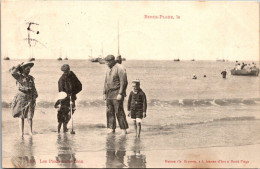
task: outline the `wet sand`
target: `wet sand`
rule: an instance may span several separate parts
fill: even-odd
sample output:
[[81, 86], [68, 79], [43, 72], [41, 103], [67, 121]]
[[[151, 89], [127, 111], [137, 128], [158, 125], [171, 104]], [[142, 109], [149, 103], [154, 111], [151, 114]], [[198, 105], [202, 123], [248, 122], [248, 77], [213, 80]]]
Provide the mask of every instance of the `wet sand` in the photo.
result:
[[[11, 168], [16, 167], [40, 168], [44, 167], [57, 168], [105, 168], [103, 167], [112, 168], [124, 168], [131, 167], [143, 168], [148, 167], [158, 168], [162, 167], [167, 168], [177, 167], [208, 168], [208, 167], [215, 168], [255, 168], [259, 167], [260, 161], [259, 157], [260, 155], [260, 144], [234, 147], [213, 147], [177, 150], [162, 150], [142, 151], [137, 149], [130, 151], [126, 151], [119, 148], [124, 144], [125, 137], [115, 135], [109, 135], [106, 137], [120, 137], [119, 142], [122, 141], [118, 146], [108, 148], [106, 151], [74, 152], [70, 149], [69, 145], [65, 141], [61, 150], [56, 156], [50, 152], [48, 155], [43, 155], [39, 154], [33, 157], [33, 154], [25, 156], [20, 156], [3, 158], [3, 167]], [[30, 140], [33, 141], [32, 137], [26, 136], [27, 143], [30, 145]], [[61, 139], [66, 139], [66, 136], [61, 136]], [[126, 137], [132, 137], [130, 134]], [[47, 136], [45, 141], [48, 141]]]

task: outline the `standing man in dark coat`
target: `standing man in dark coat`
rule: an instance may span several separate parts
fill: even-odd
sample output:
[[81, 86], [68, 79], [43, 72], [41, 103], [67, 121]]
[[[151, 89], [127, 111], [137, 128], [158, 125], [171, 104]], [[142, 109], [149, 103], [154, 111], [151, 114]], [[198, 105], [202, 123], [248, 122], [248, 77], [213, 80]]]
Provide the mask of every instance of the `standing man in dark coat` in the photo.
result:
[[[78, 94], [82, 89], [82, 85], [81, 83], [75, 74], [71, 71], [70, 72], [70, 67], [68, 64], [64, 64], [61, 68], [61, 72], [62, 70], [64, 72], [60, 78], [58, 82], [58, 88], [59, 92], [64, 92], [69, 96], [71, 100], [70, 99], [72, 106], [72, 114], [74, 114], [75, 108], [75, 100], [77, 99], [76, 94]], [[71, 117], [69, 116], [64, 124], [66, 131], [68, 131], [67, 127], [67, 123], [68, 123]]]
[[127, 84], [127, 78], [126, 71], [118, 64], [116, 64], [115, 57], [112, 55], [108, 55], [105, 59], [109, 68], [106, 74], [103, 93], [104, 97], [104, 101], [105, 99], [107, 103], [107, 128], [111, 129], [110, 133], [111, 132], [115, 132], [116, 126], [116, 117], [117, 117], [120, 128], [123, 130], [123, 134], [127, 134], [126, 130], [128, 127], [128, 125], [123, 107], [123, 100], [125, 96]]
[[225, 70], [221, 72], [223, 78], [225, 79], [227, 74], [226, 68]]

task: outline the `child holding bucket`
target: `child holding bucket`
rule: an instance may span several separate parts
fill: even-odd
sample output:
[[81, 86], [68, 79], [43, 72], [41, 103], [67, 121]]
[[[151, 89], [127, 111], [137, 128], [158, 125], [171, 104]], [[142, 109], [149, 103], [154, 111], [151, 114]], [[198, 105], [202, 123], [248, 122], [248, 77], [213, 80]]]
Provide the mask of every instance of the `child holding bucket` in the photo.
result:
[[58, 95], [58, 100], [56, 102], [54, 107], [58, 109], [57, 120], [58, 118], [58, 133], [60, 133], [60, 130], [63, 123], [63, 132], [67, 132], [68, 131], [67, 126], [67, 122], [70, 116], [70, 99], [65, 92], [59, 92]]

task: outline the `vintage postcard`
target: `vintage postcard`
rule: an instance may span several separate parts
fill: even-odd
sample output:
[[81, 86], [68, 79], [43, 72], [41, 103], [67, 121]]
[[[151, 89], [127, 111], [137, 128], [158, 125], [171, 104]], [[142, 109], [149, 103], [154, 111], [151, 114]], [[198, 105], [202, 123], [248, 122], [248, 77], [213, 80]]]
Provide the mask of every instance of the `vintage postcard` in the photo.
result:
[[38, 0], [30, 1], [2, 0], [1, 5], [1, 64], [2, 168], [212, 168], [260, 168], [260, 140], [259, 35], [259, 2], [253, 1], [124, 1], [66, 1]]

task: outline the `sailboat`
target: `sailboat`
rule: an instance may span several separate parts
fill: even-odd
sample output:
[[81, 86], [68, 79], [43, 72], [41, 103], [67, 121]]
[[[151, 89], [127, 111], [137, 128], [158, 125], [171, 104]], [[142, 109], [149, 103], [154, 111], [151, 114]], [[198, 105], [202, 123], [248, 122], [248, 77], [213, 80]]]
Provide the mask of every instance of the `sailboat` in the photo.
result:
[[31, 52], [31, 56], [29, 57], [28, 61], [35, 61], [34, 52], [33, 54], [33, 49], [34, 48], [30, 47]]
[[33, 53], [33, 49], [31, 47], [31, 55], [28, 60], [31, 61], [35, 61], [35, 58]]
[[10, 58], [9, 57], [5, 57], [2, 59], [6, 60], [10, 60]]
[[61, 51], [60, 49], [60, 56], [56, 59], [59, 61], [63, 60], [62, 59], [61, 55], [62, 57]]
[[10, 57], [9, 59], [8, 54], [6, 54], [3, 59], [4, 60], [10, 60]]
[[64, 60], [68, 60], [67, 53], [66, 56], [64, 59]]
[[29, 61], [35, 61], [35, 59], [36, 58], [33, 57], [29, 58]]
[[[120, 52], [119, 43], [119, 20], [118, 22], [118, 56], [120, 56]], [[126, 61], [126, 58], [122, 58], [122, 61]]]
[[98, 58], [93, 58], [92, 52], [92, 48], [91, 50], [91, 55], [89, 56], [89, 60], [92, 62], [98, 62]]
[[103, 53], [103, 42], [102, 44], [101, 55], [97, 58], [99, 63], [101, 64], [105, 64], [107, 62], [104, 60]]

